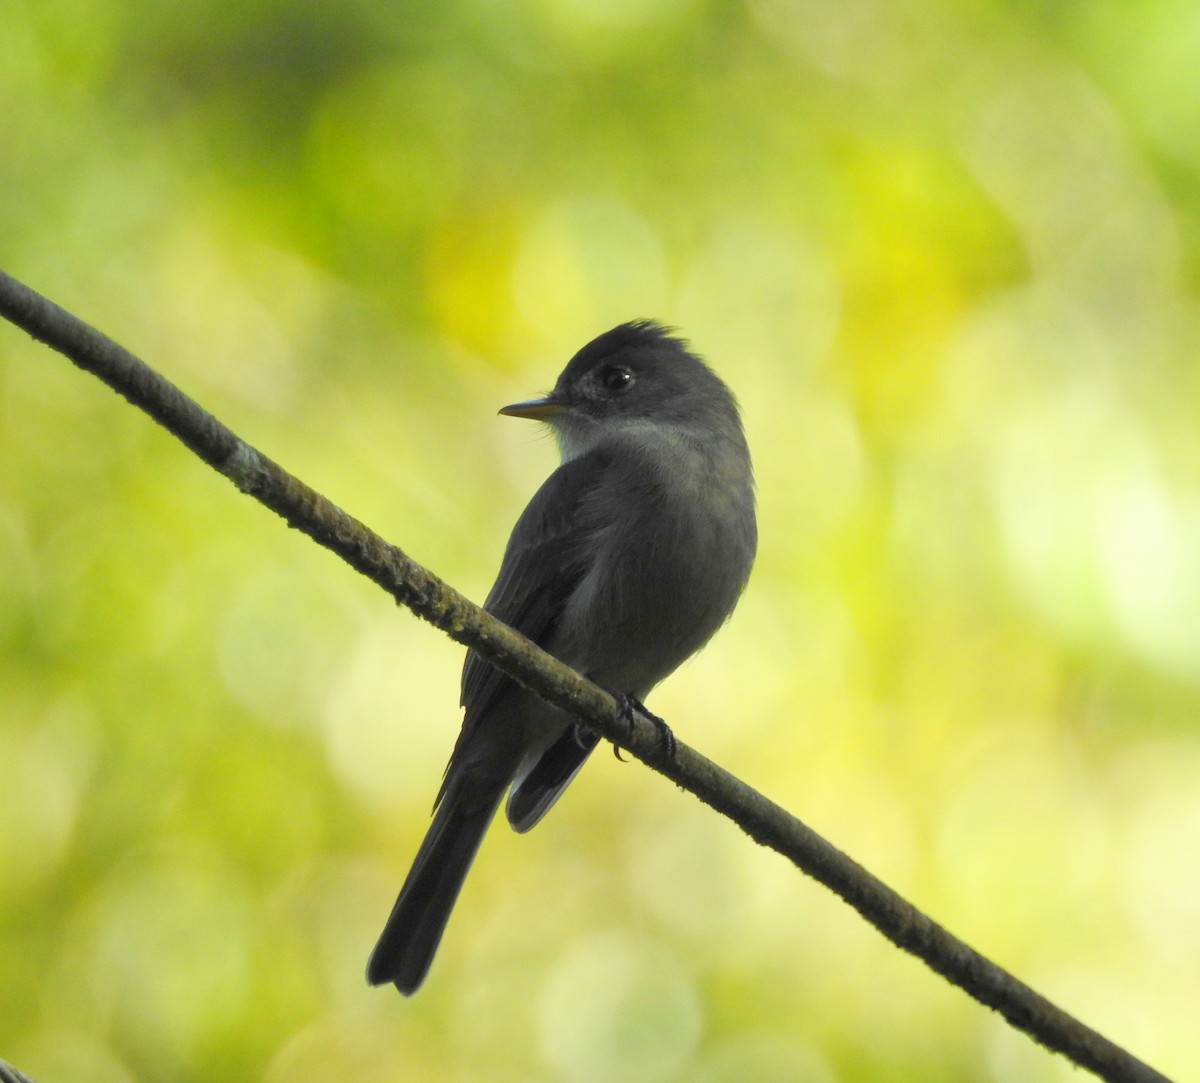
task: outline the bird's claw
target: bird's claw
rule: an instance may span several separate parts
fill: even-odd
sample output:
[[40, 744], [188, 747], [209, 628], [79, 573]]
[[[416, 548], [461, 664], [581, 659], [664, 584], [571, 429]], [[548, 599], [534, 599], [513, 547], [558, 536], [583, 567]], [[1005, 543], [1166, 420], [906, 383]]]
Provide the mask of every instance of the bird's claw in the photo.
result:
[[[652, 713], [635, 697], [627, 693], [613, 693], [622, 715], [628, 722], [630, 735], [634, 730], [634, 721], [635, 713], [639, 713], [654, 725], [658, 733], [660, 742], [663, 748], [665, 761], [670, 762], [676, 757], [678, 742], [668, 724], [659, 716]], [[614, 754], [621, 759], [619, 746], [614, 745]]]

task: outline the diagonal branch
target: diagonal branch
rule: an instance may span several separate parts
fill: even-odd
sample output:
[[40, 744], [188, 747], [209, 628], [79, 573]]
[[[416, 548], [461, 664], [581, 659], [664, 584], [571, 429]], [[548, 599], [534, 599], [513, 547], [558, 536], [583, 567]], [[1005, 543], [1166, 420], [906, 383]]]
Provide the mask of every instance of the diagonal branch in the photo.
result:
[[541, 697], [567, 711], [739, 825], [754, 840], [777, 851], [843, 899], [888, 938], [1038, 1042], [1111, 1083], [1169, 1083], [1167, 1078], [1085, 1025], [955, 937], [797, 819], [690, 747], [679, 742], [675, 756], [665, 761], [657, 727], [639, 715], [631, 725], [613, 698], [494, 618], [241, 439], [135, 356], [52, 302], [0, 271], [0, 314], [96, 376], [156, 420], [237, 487], [336, 554], [415, 613], [482, 656]]

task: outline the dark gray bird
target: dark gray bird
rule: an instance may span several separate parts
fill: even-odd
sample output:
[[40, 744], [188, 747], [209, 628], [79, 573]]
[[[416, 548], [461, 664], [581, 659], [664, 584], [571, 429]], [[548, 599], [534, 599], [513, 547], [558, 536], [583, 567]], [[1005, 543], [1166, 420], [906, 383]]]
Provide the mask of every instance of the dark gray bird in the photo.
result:
[[[543, 420], [553, 427], [563, 462], [536, 493], [515, 527], [485, 609], [602, 687], [640, 700], [705, 643], [729, 616], [746, 584], [757, 546], [751, 462], [735, 399], [721, 380], [681, 341], [651, 321], [624, 324], [598, 337], [574, 355], [549, 396], [504, 407], [501, 414]], [[407, 996], [423, 982], [471, 862], [506, 791], [508, 822], [521, 833], [539, 822], [581, 767], [598, 738], [472, 653], [467, 655], [462, 680], [463, 725], [436, 801], [434, 819], [367, 966], [370, 984], [392, 983]]]

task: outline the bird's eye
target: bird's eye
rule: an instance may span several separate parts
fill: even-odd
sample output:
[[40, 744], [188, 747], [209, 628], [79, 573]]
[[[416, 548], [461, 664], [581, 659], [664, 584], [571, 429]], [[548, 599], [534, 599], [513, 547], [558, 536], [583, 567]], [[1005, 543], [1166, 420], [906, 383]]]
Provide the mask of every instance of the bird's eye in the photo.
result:
[[599, 382], [604, 389], [610, 392], [622, 392], [628, 389], [635, 381], [634, 372], [623, 366], [612, 365], [606, 368], [599, 373]]

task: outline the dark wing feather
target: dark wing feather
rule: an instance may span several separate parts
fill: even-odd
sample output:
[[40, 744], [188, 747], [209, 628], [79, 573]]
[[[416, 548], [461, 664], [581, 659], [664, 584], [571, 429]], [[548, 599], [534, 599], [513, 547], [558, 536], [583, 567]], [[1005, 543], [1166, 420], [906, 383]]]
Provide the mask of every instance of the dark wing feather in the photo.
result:
[[[584, 574], [587, 548], [580, 510], [605, 474], [612, 457], [605, 449], [596, 449], [559, 467], [538, 490], [513, 529], [497, 579], [483, 607], [490, 613], [541, 646], [546, 646], [556, 629], [565, 604]], [[473, 651], [468, 653], [463, 669], [461, 702], [466, 711], [455, 753], [468, 741], [477, 725], [512, 681]]]

